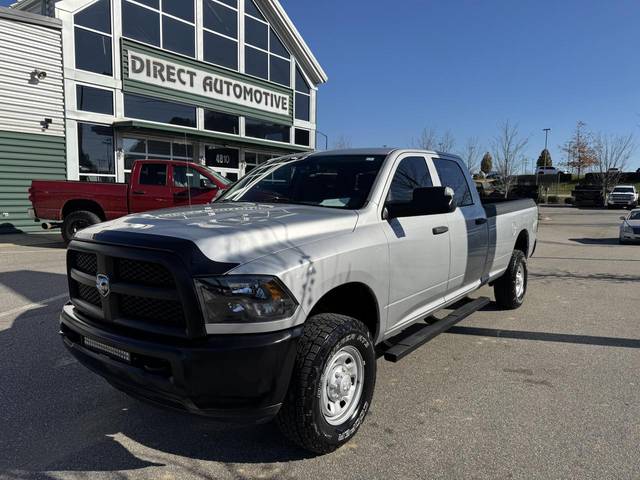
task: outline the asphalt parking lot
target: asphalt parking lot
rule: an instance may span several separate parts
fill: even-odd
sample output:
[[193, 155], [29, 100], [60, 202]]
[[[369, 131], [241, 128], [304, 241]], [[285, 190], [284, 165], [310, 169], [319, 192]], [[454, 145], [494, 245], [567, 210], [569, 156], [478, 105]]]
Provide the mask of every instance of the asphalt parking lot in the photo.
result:
[[640, 245], [619, 246], [617, 240], [620, 211], [543, 207], [538, 248], [531, 262], [528, 298], [523, 308], [514, 312], [494, 311], [490, 305], [395, 365], [379, 359], [377, 387], [371, 412], [355, 439], [333, 454], [315, 458], [283, 441], [273, 425], [249, 426], [222, 425], [149, 407], [120, 393], [75, 362], [65, 351], [57, 334], [57, 315], [66, 298], [65, 250], [52, 235], [0, 237], [0, 479], [36, 478], [273, 479], [409, 479], [413, 478], [614, 479], [639, 478], [640, 459]]

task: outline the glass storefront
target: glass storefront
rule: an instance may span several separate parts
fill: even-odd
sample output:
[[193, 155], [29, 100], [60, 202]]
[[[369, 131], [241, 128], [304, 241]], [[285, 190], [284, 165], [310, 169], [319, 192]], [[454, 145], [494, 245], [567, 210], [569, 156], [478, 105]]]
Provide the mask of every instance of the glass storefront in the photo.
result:
[[182, 140], [168, 139], [138, 136], [122, 136], [122, 148], [124, 163], [124, 181], [128, 183], [133, 164], [136, 160], [145, 159], [156, 159], [179, 160], [191, 162], [195, 160], [193, 143], [186, 142]]

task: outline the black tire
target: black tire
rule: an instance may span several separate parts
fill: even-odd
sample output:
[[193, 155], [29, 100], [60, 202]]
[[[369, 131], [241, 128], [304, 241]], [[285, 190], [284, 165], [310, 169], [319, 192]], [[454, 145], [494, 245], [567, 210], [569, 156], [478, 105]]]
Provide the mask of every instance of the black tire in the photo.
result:
[[[523, 304], [527, 289], [528, 281], [528, 272], [526, 255], [521, 250], [514, 250], [508, 267], [504, 274], [494, 284], [494, 292], [497, 305], [503, 309], [508, 310], [518, 309]], [[518, 295], [517, 288], [517, 273], [520, 266], [523, 269], [524, 283], [522, 291]]]
[[80, 210], [71, 213], [65, 216], [61, 230], [64, 242], [68, 244], [73, 238], [76, 232], [95, 224], [99, 223], [102, 221], [100, 217], [93, 212]]
[[[296, 363], [287, 395], [276, 420], [277, 425], [283, 434], [298, 446], [318, 454], [325, 454], [333, 451], [345, 443], [357, 432], [369, 409], [375, 387], [376, 373], [376, 358], [373, 341], [368, 330], [360, 321], [347, 316], [327, 313], [315, 315], [307, 320], [304, 333], [298, 344]], [[364, 368], [361, 394], [355, 409], [340, 425], [330, 425], [322, 412], [321, 400], [323, 392], [323, 374], [330, 360], [345, 347], [349, 348], [353, 347], [360, 353]]]

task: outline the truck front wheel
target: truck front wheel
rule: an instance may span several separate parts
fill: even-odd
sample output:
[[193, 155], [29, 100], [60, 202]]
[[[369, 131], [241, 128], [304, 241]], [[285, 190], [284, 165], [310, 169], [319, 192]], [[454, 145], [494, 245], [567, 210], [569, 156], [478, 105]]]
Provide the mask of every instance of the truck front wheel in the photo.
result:
[[90, 226], [101, 222], [102, 221], [99, 216], [92, 212], [79, 210], [69, 214], [64, 218], [62, 228], [62, 235], [64, 242], [68, 244], [72, 240], [74, 235], [79, 231]]
[[514, 250], [508, 267], [504, 274], [494, 284], [494, 292], [497, 305], [504, 309], [510, 310], [519, 308], [523, 303], [527, 288], [528, 280], [528, 275], [527, 260], [525, 254], [519, 250]]
[[369, 331], [359, 320], [342, 315], [325, 313], [316, 315], [308, 319], [298, 346], [296, 364], [287, 396], [276, 419], [277, 424], [284, 435], [301, 447], [319, 454], [329, 453], [348, 441], [358, 430], [369, 410], [375, 386], [376, 372], [376, 359], [374, 347]]

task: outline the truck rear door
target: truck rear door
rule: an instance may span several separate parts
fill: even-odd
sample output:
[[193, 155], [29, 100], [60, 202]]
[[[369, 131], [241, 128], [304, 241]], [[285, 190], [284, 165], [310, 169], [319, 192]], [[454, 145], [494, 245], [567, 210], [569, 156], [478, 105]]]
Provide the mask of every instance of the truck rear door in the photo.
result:
[[462, 168], [455, 160], [437, 157], [431, 157], [432, 161], [439, 178], [440, 185], [452, 188], [454, 192], [454, 200], [457, 206], [456, 210], [449, 214], [448, 224], [450, 229], [451, 259], [449, 281], [447, 289], [449, 297], [455, 297], [467, 290], [477, 287], [484, 273], [488, 250], [488, 238], [487, 217], [478, 195], [472, 189], [471, 180]]
[[172, 206], [172, 194], [171, 189], [168, 185], [168, 164], [164, 162], [153, 163], [144, 161], [135, 164], [130, 186], [129, 195], [129, 208], [131, 213], [145, 212], [150, 210], [166, 208]]
[[[390, 328], [409, 322], [433, 306], [443, 302], [446, 291], [449, 274], [450, 252], [449, 232], [447, 222], [448, 214], [396, 217], [382, 223], [389, 247], [390, 276], [389, 319], [395, 319]], [[434, 186], [425, 155], [407, 154], [397, 160], [391, 183], [386, 194], [385, 207], [397, 203], [402, 204], [411, 201], [415, 188]]]

